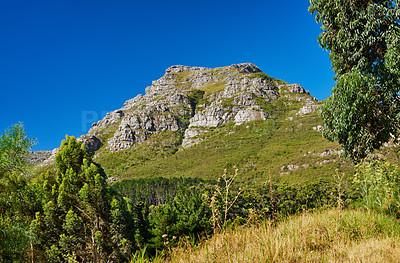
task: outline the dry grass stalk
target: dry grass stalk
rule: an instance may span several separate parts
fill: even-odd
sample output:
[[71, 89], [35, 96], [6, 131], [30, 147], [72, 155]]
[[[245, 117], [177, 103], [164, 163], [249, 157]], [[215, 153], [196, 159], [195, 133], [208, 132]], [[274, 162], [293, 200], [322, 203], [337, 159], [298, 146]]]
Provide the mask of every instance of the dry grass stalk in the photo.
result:
[[[292, 218], [285, 222], [279, 223], [275, 226], [269, 221], [257, 226], [242, 226], [237, 229], [228, 229], [223, 233], [217, 233], [212, 239], [203, 243], [198, 247], [184, 251], [178, 249], [171, 254], [171, 262], [306, 262], [397, 262], [400, 257], [400, 227], [395, 225], [399, 224], [381, 215], [371, 214], [360, 211], [345, 211], [331, 210], [317, 213], [308, 213]], [[337, 217], [338, 213], [342, 213], [342, 224], [338, 228]], [[209, 252], [213, 250], [213, 246], [217, 248], [211, 256]], [[385, 227], [394, 229], [381, 229]]]

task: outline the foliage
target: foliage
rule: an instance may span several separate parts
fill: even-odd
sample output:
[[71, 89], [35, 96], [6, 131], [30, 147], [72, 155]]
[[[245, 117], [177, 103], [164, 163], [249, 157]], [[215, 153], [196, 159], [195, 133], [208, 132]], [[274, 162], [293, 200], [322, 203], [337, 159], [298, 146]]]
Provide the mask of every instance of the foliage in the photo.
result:
[[182, 186], [172, 201], [155, 207], [151, 208], [150, 220], [152, 237], [149, 241], [149, 247], [152, 249], [164, 249], [176, 245], [178, 241], [185, 237], [190, 236], [196, 240], [210, 231], [210, 210], [207, 198], [203, 194], [200, 188], [196, 187], [187, 188]]
[[363, 198], [366, 209], [372, 209], [386, 213], [394, 216], [400, 219], [400, 168], [397, 164], [386, 161], [371, 160], [370, 162], [366, 162], [358, 165], [355, 176], [355, 182], [359, 185]]
[[56, 165], [57, 169], [55, 177], [49, 172], [39, 177], [36, 183], [37, 188], [42, 190], [41, 197], [42, 209], [36, 213], [35, 219], [31, 223], [31, 228], [36, 237], [33, 248], [34, 261], [49, 261], [53, 262], [68, 261], [83, 261], [90, 260], [91, 262], [126, 261], [134, 250], [134, 236], [135, 230], [132, 216], [129, 212], [125, 200], [121, 198], [107, 185], [105, 175], [99, 166], [93, 163], [84, 145], [73, 137], [69, 137], [61, 143], [60, 151], [56, 157]]
[[155, 160], [164, 159], [176, 153], [181, 142], [181, 136], [178, 132], [164, 131], [157, 134], [153, 134], [148, 141], [144, 142], [144, 143], [128, 149], [116, 152], [111, 152], [104, 148], [97, 152], [96, 162], [100, 164], [104, 169], [107, 175], [112, 176], [123, 177], [128, 172], [135, 168], [142, 167]]
[[33, 146], [34, 140], [28, 138], [22, 124], [16, 124], [4, 131], [0, 138], [0, 262], [24, 262], [26, 259], [26, 253], [31, 237], [26, 221], [31, 217], [34, 208], [36, 204], [34, 200], [35, 193], [31, 187], [27, 185], [27, 160], [29, 148]]
[[279, 79], [275, 79], [271, 77], [265, 73], [261, 72], [255, 72], [257, 73], [253, 73], [247, 78], [252, 79], [259, 78], [271, 84], [276, 86], [284, 84], [288, 84], [284, 81]]
[[[157, 251], [166, 251], [191, 239], [191, 244], [195, 244], [204, 234], [212, 232], [212, 223], [217, 228], [216, 219], [227, 226], [252, 222], [259, 222], [276, 214], [278, 218], [284, 218], [291, 215], [306, 211], [316, 210], [327, 207], [335, 207], [340, 192], [340, 198], [344, 200], [344, 206], [349, 208], [360, 196], [357, 190], [349, 183], [348, 178], [344, 178], [341, 189], [335, 188], [335, 182], [322, 179], [300, 185], [290, 185], [286, 183], [279, 183], [273, 182], [271, 187], [267, 183], [251, 186], [242, 183], [228, 184], [232, 178], [226, 177], [226, 182], [222, 179], [218, 185], [220, 194], [215, 192], [215, 181], [205, 182], [198, 179], [157, 178], [124, 180], [113, 184], [125, 195], [136, 196], [136, 208], [141, 211], [134, 214], [141, 215], [136, 225], [140, 230], [135, 237], [142, 249], [146, 247], [148, 255], [155, 255]], [[155, 198], [157, 205], [148, 207], [139, 197], [148, 193]], [[214, 204], [210, 205], [207, 200], [214, 193]], [[237, 195], [237, 194], [241, 187], [244, 191]], [[271, 188], [273, 200], [271, 202]]]
[[190, 188], [197, 185], [206, 183], [207, 184], [212, 184], [216, 181], [212, 180], [204, 180], [200, 178], [194, 178], [174, 177], [169, 179], [161, 177], [155, 178], [137, 178], [119, 180], [111, 185], [117, 191], [123, 194], [124, 196], [129, 198], [135, 204], [141, 202], [143, 202], [150, 206], [164, 204], [168, 201], [173, 200], [177, 194], [180, 188]]
[[200, 90], [207, 93], [208, 95], [217, 92], [222, 91], [226, 86], [227, 82], [223, 81], [211, 81], [207, 83], [202, 87], [201, 86]]
[[[250, 188], [244, 188], [243, 193], [238, 199], [232, 209], [230, 220], [241, 220], [246, 218], [249, 220], [257, 220], [267, 218], [273, 218], [275, 213], [279, 218], [307, 211], [317, 210], [322, 208], [333, 207], [336, 205], [338, 196], [338, 189], [335, 188], [335, 182], [329, 181], [325, 179], [320, 179], [312, 182], [308, 182], [301, 185], [291, 185], [285, 182], [281, 183], [272, 183], [272, 187], [267, 183]], [[343, 181], [342, 197], [345, 207], [349, 207], [358, 202], [360, 198], [360, 194], [356, 188], [349, 182], [349, 178]], [[271, 189], [272, 191], [272, 201], [271, 198]]]
[[29, 152], [28, 150], [34, 145], [35, 141], [28, 138], [22, 124], [14, 124], [11, 128], [5, 130], [0, 137], [0, 176], [4, 176], [5, 174], [9, 174], [15, 171], [22, 172], [26, 166], [27, 162], [26, 162]]
[[249, 79], [252, 79], [259, 78], [269, 83], [272, 82], [273, 78], [266, 74], [267, 73], [260, 72], [256, 72], [249, 76]]
[[202, 90], [196, 89], [191, 92], [191, 94], [189, 94], [189, 102], [191, 106], [192, 113], [191, 114], [192, 118], [195, 114], [195, 112], [197, 104], [202, 104], [200, 103], [204, 102], [204, 98], [203, 100], [204, 94], [205, 92]]
[[400, 125], [400, 25], [400, 12], [398, 1], [388, 0], [356, 1], [311, 0], [310, 12], [316, 16], [316, 21], [321, 23], [322, 32], [318, 39], [321, 47], [329, 51], [333, 69], [335, 73], [336, 84], [329, 99], [325, 102], [322, 112], [325, 127], [324, 136], [330, 140], [338, 140], [343, 147], [344, 153], [356, 161], [364, 157], [373, 150], [378, 148], [393, 137], [398, 138]]

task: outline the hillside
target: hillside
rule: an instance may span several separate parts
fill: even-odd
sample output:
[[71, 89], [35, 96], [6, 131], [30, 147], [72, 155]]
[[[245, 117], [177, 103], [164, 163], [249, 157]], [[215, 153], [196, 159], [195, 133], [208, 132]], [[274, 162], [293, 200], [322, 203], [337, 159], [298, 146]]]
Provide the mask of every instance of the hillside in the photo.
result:
[[147, 87], [145, 95], [139, 95], [125, 102], [124, 107], [107, 114], [105, 118], [93, 124], [89, 133], [78, 138], [95, 154], [95, 161], [101, 164], [108, 176], [117, 179], [160, 177], [199, 177], [205, 179], [215, 179], [227, 168], [235, 166], [239, 167], [240, 180], [246, 182], [250, 180], [260, 183], [270, 172], [275, 180], [299, 183], [322, 177], [331, 178], [336, 169], [348, 171], [351, 165], [339, 159], [339, 146], [324, 139], [321, 135], [322, 123], [318, 116], [317, 109], [320, 103], [301, 86], [270, 77], [253, 64], [243, 63], [214, 69], [198, 67], [174, 66], [167, 69], [164, 76]]

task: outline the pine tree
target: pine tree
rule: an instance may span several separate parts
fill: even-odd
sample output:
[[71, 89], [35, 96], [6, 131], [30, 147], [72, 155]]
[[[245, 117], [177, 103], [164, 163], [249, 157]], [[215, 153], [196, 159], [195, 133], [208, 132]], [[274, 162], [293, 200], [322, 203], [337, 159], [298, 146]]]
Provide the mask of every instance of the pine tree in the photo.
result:
[[127, 261], [135, 248], [134, 237], [135, 229], [132, 215], [128, 210], [126, 201], [122, 198], [107, 184], [105, 175], [100, 167], [93, 162], [91, 157], [84, 145], [73, 137], [69, 137], [61, 143], [60, 151], [56, 157], [56, 164], [57, 170], [54, 178], [51, 173], [43, 174], [37, 181], [38, 188], [42, 189], [43, 207], [42, 211], [38, 212], [30, 227], [37, 237], [34, 249], [34, 260], [54, 262], [60, 261], [95, 262], [120, 262]]
[[184, 237], [191, 237], [195, 239], [211, 230], [210, 219], [210, 209], [207, 200], [202, 196], [202, 192], [196, 187], [189, 188], [180, 187], [177, 194], [173, 200], [162, 205], [155, 207], [150, 215], [151, 231], [153, 236], [149, 241], [151, 249], [164, 249], [176, 245], [179, 240]]

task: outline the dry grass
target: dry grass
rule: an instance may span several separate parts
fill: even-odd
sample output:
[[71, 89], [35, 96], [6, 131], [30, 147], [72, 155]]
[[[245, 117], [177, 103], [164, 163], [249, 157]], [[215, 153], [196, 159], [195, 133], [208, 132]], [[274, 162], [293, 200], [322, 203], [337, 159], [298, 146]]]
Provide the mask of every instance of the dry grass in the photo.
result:
[[[274, 228], [268, 221], [256, 226], [245, 226], [234, 229], [229, 229], [224, 233], [218, 234], [213, 238], [196, 247], [190, 245], [174, 250], [171, 255], [170, 262], [305, 262], [400, 262], [400, 229], [398, 220], [385, 216], [361, 211], [345, 211], [331, 210], [309, 214], [305, 214], [292, 218], [280, 223]], [[154, 262], [161, 262], [160, 258]]]
[[213, 81], [209, 82], [199, 89], [206, 92], [209, 94], [223, 90], [226, 86], [227, 83], [223, 81]]

